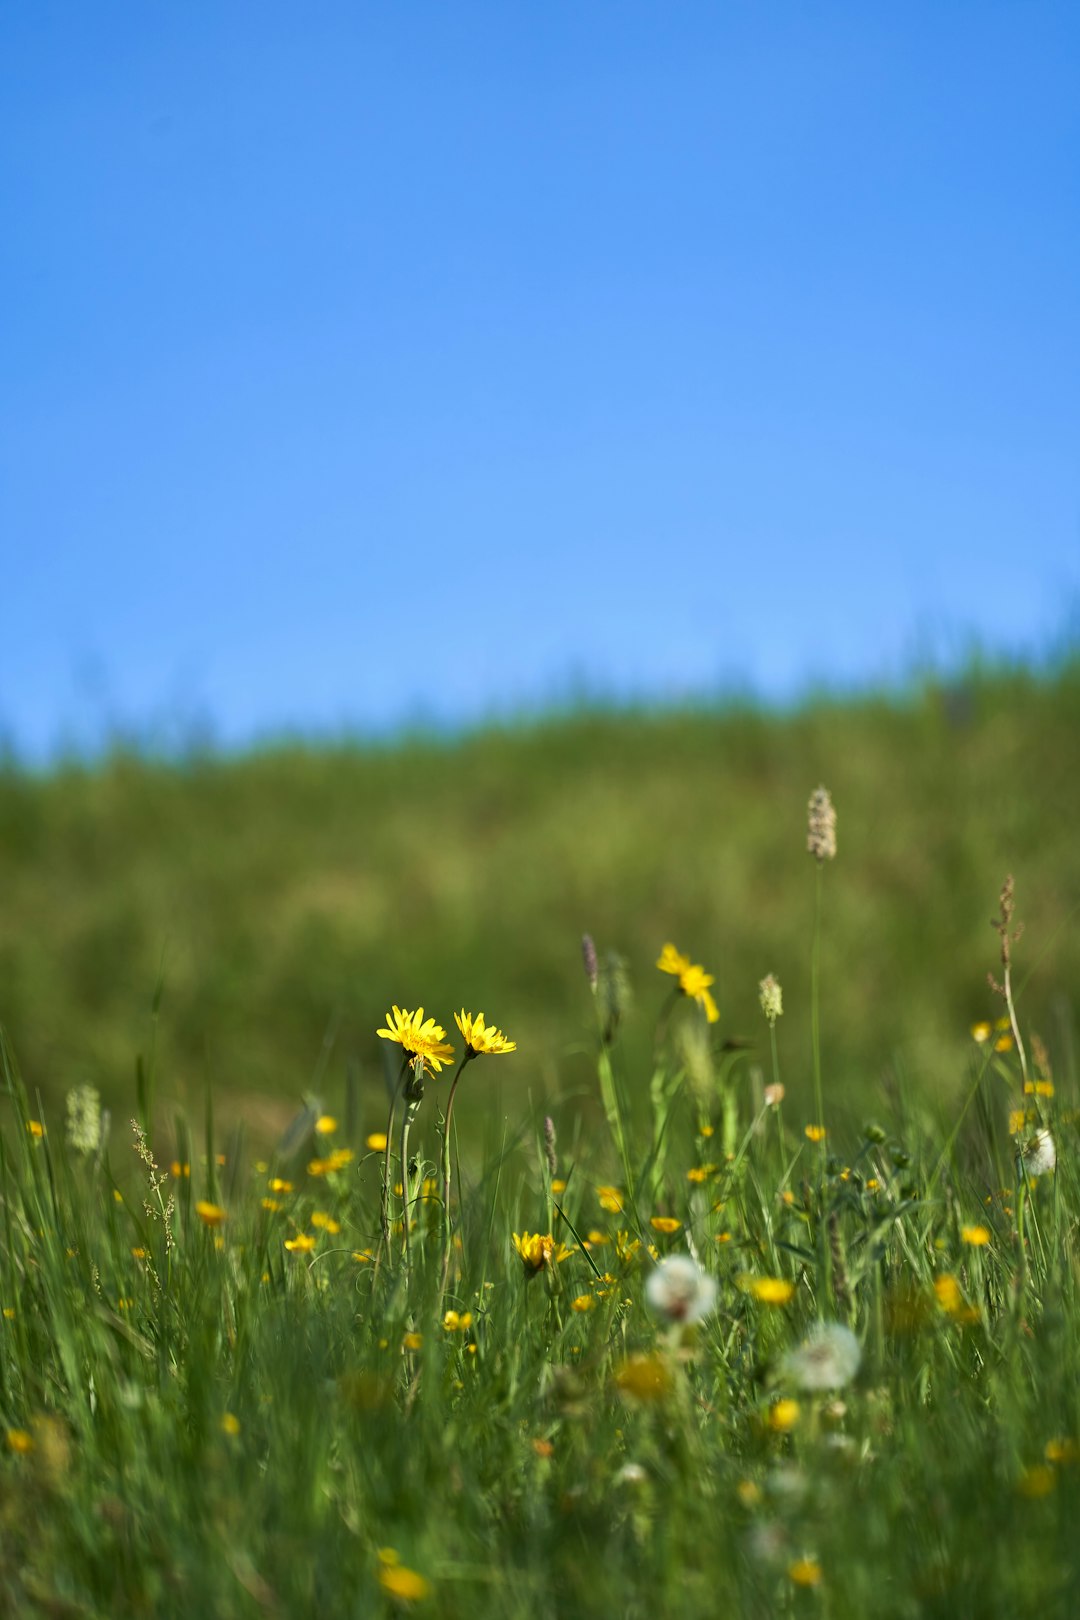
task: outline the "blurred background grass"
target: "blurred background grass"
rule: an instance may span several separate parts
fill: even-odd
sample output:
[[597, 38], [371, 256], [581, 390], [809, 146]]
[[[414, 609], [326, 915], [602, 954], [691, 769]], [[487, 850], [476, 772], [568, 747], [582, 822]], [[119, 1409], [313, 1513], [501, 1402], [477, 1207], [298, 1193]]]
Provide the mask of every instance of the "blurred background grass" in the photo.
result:
[[523, 1107], [593, 1097], [595, 1026], [578, 950], [583, 929], [625, 958], [635, 999], [624, 1025], [631, 1085], [645, 1086], [654, 1020], [669, 985], [653, 964], [667, 938], [716, 974], [721, 1037], [753, 1041], [748, 1063], [767, 1057], [757, 983], [770, 970], [783, 982], [786, 1012], [778, 1027], [783, 1080], [810, 1118], [808, 983], [815, 874], [805, 850], [805, 801], [820, 781], [830, 787], [838, 813], [839, 858], [824, 872], [823, 1045], [827, 1104], [872, 1111], [883, 1089], [946, 1099], [967, 1074], [971, 1022], [1001, 1011], [985, 982], [998, 945], [988, 925], [1005, 872], [1013, 871], [1026, 935], [1016, 955], [1023, 1015], [1058, 1053], [1068, 1043], [1080, 942], [1068, 923], [1080, 901], [1080, 657], [1044, 671], [974, 669], [948, 684], [925, 680], [893, 695], [811, 699], [789, 714], [738, 704], [673, 711], [584, 711], [453, 738], [407, 737], [392, 745], [278, 746], [246, 755], [163, 762], [128, 752], [33, 773], [10, 761], [0, 776], [0, 1008], [30, 1085], [55, 1103], [70, 1085], [89, 1080], [122, 1115], [133, 1104], [135, 1055], [155, 1045], [159, 1097], [198, 1110], [208, 1078], [222, 1118], [244, 1116], [257, 1138], [277, 1131], [312, 1085], [334, 1107], [350, 1066], [357, 1077], [365, 1130], [383, 1123], [382, 1049], [373, 1032], [391, 1002], [424, 1006], [450, 1028], [455, 1008], [482, 1009], [519, 1042], [516, 1058], [470, 1074], [460, 1100], [463, 1127], [502, 1105], [520, 1123]]

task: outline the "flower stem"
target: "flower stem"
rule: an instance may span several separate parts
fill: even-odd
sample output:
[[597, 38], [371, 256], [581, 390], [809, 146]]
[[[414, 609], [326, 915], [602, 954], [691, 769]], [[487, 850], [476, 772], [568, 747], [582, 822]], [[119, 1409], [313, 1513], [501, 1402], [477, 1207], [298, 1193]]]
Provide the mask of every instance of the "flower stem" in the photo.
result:
[[456, 1091], [465, 1066], [476, 1055], [471, 1048], [467, 1047], [453, 1078], [448, 1096], [443, 1129], [442, 1158], [443, 1250], [440, 1289], [440, 1315], [448, 1277], [451, 1249], [450, 1196], [451, 1164], [451, 1122]]
[[393, 1132], [398, 1098], [409, 1061], [406, 1055], [391, 1094], [389, 1113], [386, 1130], [381, 1191], [380, 1214], [381, 1228], [380, 1255], [384, 1246], [389, 1249], [390, 1232], [389, 1205], [392, 1169], [392, 1152]]

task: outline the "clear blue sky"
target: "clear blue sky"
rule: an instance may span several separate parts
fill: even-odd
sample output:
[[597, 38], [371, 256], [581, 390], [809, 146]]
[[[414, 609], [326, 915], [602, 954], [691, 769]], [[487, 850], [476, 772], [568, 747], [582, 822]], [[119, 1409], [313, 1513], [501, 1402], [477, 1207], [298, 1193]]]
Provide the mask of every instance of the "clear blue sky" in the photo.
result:
[[0, 544], [3, 558], [0, 723], [29, 754], [107, 722], [204, 713], [227, 743], [288, 727], [387, 726], [421, 712], [453, 721], [584, 685], [661, 696], [736, 684], [784, 697], [815, 676], [845, 682], [896, 674], [919, 646], [953, 653], [975, 635], [993, 647], [1039, 649], [1080, 600], [1080, 8], [1070, 3], [686, 3], [367, 0], [176, 5], [36, 0], [0, 11]]

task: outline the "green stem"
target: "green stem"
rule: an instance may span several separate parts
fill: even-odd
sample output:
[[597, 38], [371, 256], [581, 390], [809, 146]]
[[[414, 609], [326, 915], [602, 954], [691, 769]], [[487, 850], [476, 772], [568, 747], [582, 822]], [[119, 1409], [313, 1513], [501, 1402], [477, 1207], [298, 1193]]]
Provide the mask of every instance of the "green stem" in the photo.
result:
[[440, 1317], [442, 1312], [442, 1300], [446, 1290], [450, 1261], [452, 1240], [450, 1214], [451, 1150], [451, 1122], [456, 1091], [465, 1066], [477, 1054], [468, 1046], [453, 1078], [448, 1096], [444, 1124], [442, 1157], [443, 1248], [439, 1311]]
[[[815, 905], [811, 966], [811, 999], [812, 1049], [815, 1095], [816, 1123], [825, 1127], [820, 1048], [820, 1020], [819, 997], [821, 922], [822, 902], [822, 863], [818, 860], [816, 868]], [[822, 1159], [827, 1151], [826, 1140], [822, 1137]]]
[[393, 1131], [398, 1097], [410, 1058], [405, 1056], [391, 1095], [390, 1105], [385, 1137], [380, 1209], [381, 1230], [380, 1255], [384, 1246], [389, 1250], [390, 1234], [389, 1205], [392, 1169], [392, 1153]]

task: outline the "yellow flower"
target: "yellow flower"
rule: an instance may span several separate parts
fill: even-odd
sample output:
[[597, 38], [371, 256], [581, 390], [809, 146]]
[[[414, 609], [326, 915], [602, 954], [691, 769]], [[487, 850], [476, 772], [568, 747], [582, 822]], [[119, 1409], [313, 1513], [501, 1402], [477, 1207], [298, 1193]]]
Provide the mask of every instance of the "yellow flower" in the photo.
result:
[[195, 1206], [196, 1212], [200, 1220], [208, 1227], [218, 1227], [227, 1219], [227, 1213], [223, 1207], [206, 1200], [197, 1200]]
[[619, 1231], [616, 1235], [616, 1252], [619, 1260], [625, 1263], [632, 1259], [642, 1246], [639, 1239], [631, 1239], [627, 1231]]
[[317, 1158], [310, 1161], [307, 1166], [308, 1173], [313, 1176], [320, 1176], [336, 1172], [343, 1168], [351, 1162], [354, 1156], [352, 1150], [346, 1149], [336, 1149], [326, 1158]]
[[32, 1119], [27, 1122], [27, 1128], [32, 1137], [37, 1139], [41, 1139], [45, 1133], [43, 1124], [36, 1120]]
[[790, 1302], [795, 1292], [795, 1284], [786, 1279], [771, 1277], [756, 1277], [743, 1273], [737, 1280], [737, 1284], [742, 1291], [750, 1293], [759, 1302], [771, 1305], [784, 1305]]
[[316, 1122], [315, 1127], [315, 1131], [320, 1134], [327, 1135], [333, 1134], [338, 1129], [338, 1121], [332, 1116], [324, 1113]]
[[620, 1213], [623, 1208], [623, 1194], [619, 1188], [612, 1186], [599, 1186], [596, 1191], [601, 1208], [610, 1213]]
[[453, 1016], [468, 1051], [471, 1055], [508, 1053], [516, 1050], [516, 1043], [506, 1039], [500, 1030], [490, 1025], [486, 1026], [482, 1011], [474, 1017], [463, 1010]]
[[445, 1029], [432, 1018], [424, 1019], [422, 1006], [414, 1012], [405, 1011], [394, 1005], [387, 1017], [387, 1027], [378, 1029], [378, 1036], [401, 1044], [405, 1050], [419, 1057], [437, 1074], [453, 1057], [453, 1048], [445, 1042]]
[[423, 1337], [421, 1333], [413, 1331], [405, 1334], [403, 1340], [403, 1349], [411, 1351], [418, 1351], [422, 1347]]
[[961, 1228], [961, 1240], [971, 1246], [980, 1247], [989, 1245], [991, 1235], [988, 1229], [981, 1225], [966, 1225]]
[[236, 1416], [230, 1412], [226, 1412], [222, 1416], [220, 1425], [223, 1432], [230, 1437], [235, 1437], [239, 1435], [241, 1428], [240, 1422]]
[[1035, 1465], [1024, 1470], [1017, 1482], [1017, 1489], [1019, 1493], [1031, 1499], [1037, 1499], [1049, 1495], [1055, 1488], [1057, 1481], [1053, 1469], [1044, 1463]]
[[331, 1236], [341, 1232], [341, 1224], [328, 1214], [321, 1212], [316, 1212], [311, 1215], [310, 1220], [312, 1226], [327, 1231]]
[[787, 1433], [794, 1429], [799, 1422], [800, 1414], [799, 1402], [791, 1398], [781, 1398], [773, 1403], [768, 1412], [768, 1426], [776, 1433]]
[[989, 1040], [992, 1030], [991, 1024], [987, 1021], [979, 1021], [971, 1026], [970, 1032], [973, 1039], [978, 1043], [982, 1044]]
[[443, 1321], [444, 1331], [466, 1333], [472, 1324], [472, 1312], [459, 1313], [452, 1309], [446, 1311]]
[[374, 1254], [371, 1248], [360, 1251], [353, 1251], [351, 1257], [356, 1262], [362, 1264], [370, 1263], [374, 1258]]
[[687, 1173], [687, 1179], [693, 1184], [702, 1184], [717, 1172], [719, 1166], [714, 1163], [709, 1163], [698, 1167], [691, 1168]]
[[137, 1246], [131, 1249], [132, 1257], [137, 1259], [142, 1260], [147, 1258], [147, 1251], [145, 1247]]
[[1080, 1446], [1074, 1438], [1056, 1438], [1047, 1442], [1044, 1451], [1044, 1455], [1047, 1461], [1056, 1464], [1072, 1464], [1080, 1460]]
[[261, 1201], [261, 1207], [270, 1212], [278, 1212], [282, 1207], [281, 1203], [276, 1199], [269, 1197], [264, 1197]]
[[388, 1548], [379, 1551], [380, 1568], [378, 1576], [381, 1587], [390, 1596], [408, 1602], [424, 1600], [431, 1592], [430, 1583], [420, 1574], [402, 1565], [396, 1552]]
[[669, 1392], [672, 1385], [671, 1370], [663, 1358], [655, 1354], [635, 1354], [624, 1359], [616, 1368], [614, 1381], [619, 1393], [633, 1401], [644, 1403], [662, 1400]]
[[692, 964], [689, 958], [680, 953], [672, 943], [665, 943], [656, 964], [659, 970], [678, 978], [680, 991], [702, 1007], [710, 1024], [719, 1020], [719, 1013], [708, 987], [714, 983], [714, 976], [708, 974], [700, 964]]
[[808, 1124], [805, 1128], [805, 1136], [811, 1143], [818, 1144], [825, 1140], [826, 1132], [825, 1126], [818, 1124]]
[[587, 1237], [587, 1241], [590, 1247], [603, 1246], [607, 1246], [611, 1241], [610, 1237], [599, 1230], [593, 1229], [588, 1232]]
[[552, 1180], [551, 1185], [552, 1194], [561, 1195], [566, 1189], [567, 1184], [565, 1180], [558, 1178]]
[[170, 1167], [172, 1176], [177, 1179], [183, 1178], [190, 1179], [190, 1163], [173, 1160]]
[[526, 1231], [520, 1235], [513, 1233], [512, 1237], [515, 1248], [527, 1272], [534, 1274], [546, 1266], [561, 1262], [570, 1256], [573, 1251], [565, 1247], [561, 1242], [557, 1243], [550, 1234], [539, 1234], [531, 1235]]
[[6, 1442], [9, 1449], [18, 1454], [27, 1454], [34, 1450], [34, 1440], [30, 1433], [24, 1429], [10, 1428], [6, 1432]]
[[291, 1182], [278, 1177], [270, 1178], [268, 1185], [270, 1192], [277, 1194], [290, 1193], [294, 1190]]
[[1024, 1094], [1041, 1096], [1049, 1098], [1053, 1096], [1055, 1090], [1053, 1082], [1049, 1080], [1033, 1081], [1028, 1080], [1024, 1085]]
[[820, 1564], [814, 1558], [803, 1558], [793, 1562], [788, 1568], [788, 1576], [794, 1584], [805, 1587], [817, 1587], [822, 1581], [822, 1572]]
[[650, 1224], [654, 1230], [666, 1235], [670, 1235], [679, 1230], [682, 1223], [677, 1218], [669, 1217], [655, 1216], [650, 1219]]
[[740, 1502], [745, 1508], [750, 1509], [758, 1505], [762, 1499], [762, 1490], [755, 1481], [748, 1479], [743, 1479], [736, 1485], [736, 1493]]
[[376, 1132], [368, 1135], [366, 1139], [366, 1146], [370, 1151], [378, 1153], [386, 1151], [387, 1139], [385, 1132]]
[[595, 1308], [596, 1300], [594, 1296], [585, 1294], [577, 1297], [572, 1302], [571, 1308], [576, 1312], [583, 1314], [588, 1312]]
[[302, 1253], [308, 1253], [316, 1248], [316, 1239], [308, 1233], [299, 1233], [292, 1239], [284, 1239], [284, 1246], [289, 1252]]
[[994, 1051], [1000, 1053], [1009, 1052], [1013, 1047], [1014, 1043], [1012, 1034], [1004, 1033], [997, 1038], [994, 1043]]

